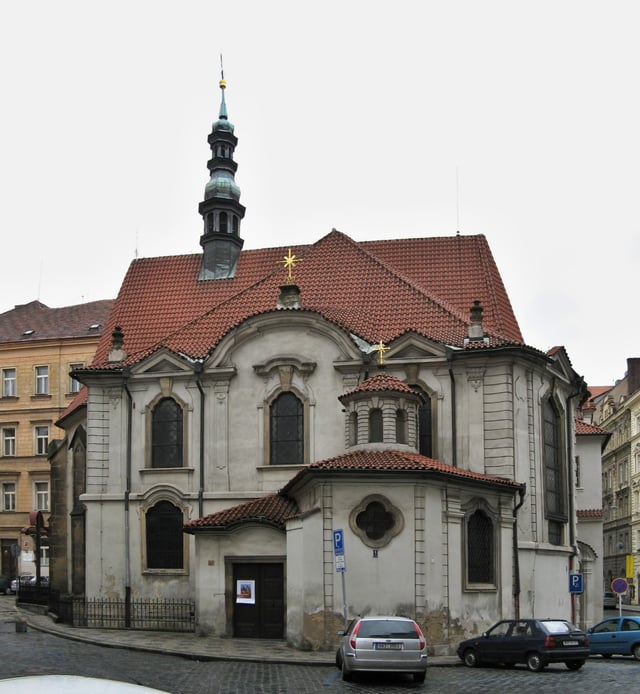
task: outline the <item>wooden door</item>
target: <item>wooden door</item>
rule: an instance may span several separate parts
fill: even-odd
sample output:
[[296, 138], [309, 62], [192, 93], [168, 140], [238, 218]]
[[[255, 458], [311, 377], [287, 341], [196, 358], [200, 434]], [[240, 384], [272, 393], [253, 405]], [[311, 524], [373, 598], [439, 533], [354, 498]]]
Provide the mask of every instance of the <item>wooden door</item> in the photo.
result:
[[234, 637], [245, 638], [284, 639], [284, 575], [282, 563], [234, 563], [233, 574], [234, 602]]

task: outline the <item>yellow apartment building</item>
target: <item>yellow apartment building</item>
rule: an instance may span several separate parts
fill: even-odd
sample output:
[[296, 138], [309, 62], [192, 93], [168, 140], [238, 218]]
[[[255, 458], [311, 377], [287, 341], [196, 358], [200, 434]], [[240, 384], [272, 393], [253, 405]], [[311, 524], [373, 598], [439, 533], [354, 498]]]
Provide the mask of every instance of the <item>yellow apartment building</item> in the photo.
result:
[[[59, 308], [50, 308], [36, 300], [0, 314], [0, 514], [1, 574], [12, 578], [18, 575], [35, 574], [35, 539], [24, 532], [29, 525], [30, 511], [42, 511], [46, 524], [50, 505], [50, 468], [47, 456], [50, 442], [64, 436], [64, 432], [55, 426], [56, 421], [81, 388], [81, 384], [70, 377], [70, 370], [90, 363], [113, 303], [110, 299]], [[41, 543], [41, 575], [48, 575], [48, 549], [46, 541]]]

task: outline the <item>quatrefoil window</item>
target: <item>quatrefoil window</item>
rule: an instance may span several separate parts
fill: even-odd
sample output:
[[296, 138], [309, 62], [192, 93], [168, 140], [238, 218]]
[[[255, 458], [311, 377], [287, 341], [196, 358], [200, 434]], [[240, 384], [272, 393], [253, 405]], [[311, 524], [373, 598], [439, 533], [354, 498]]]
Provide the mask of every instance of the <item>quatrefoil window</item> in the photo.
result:
[[392, 538], [399, 534], [403, 528], [404, 524], [402, 513], [384, 497], [380, 495], [369, 495], [351, 512], [349, 521], [351, 529], [358, 536], [365, 545], [375, 548], [379, 548], [388, 544]]

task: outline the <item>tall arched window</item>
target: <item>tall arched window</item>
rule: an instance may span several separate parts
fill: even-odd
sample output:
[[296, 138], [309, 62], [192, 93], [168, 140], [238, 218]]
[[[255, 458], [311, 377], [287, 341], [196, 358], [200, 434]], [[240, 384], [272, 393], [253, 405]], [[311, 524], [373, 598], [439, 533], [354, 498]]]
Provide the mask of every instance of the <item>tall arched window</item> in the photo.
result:
[[418, 408], [418, 450], [420, 454], [429, 457], [433, 457], [432, 432], [432, 412], [431, 399], [421, 386], [414, 384], [410, 386], [414, 391], [422, 395], [422, 400]]
[[270, 464], [275, 465], [304, 464], [304, 418], [302, 402], [291, 392], [283, 392], [270, 404]]
[[564, 476], [563, 471], [561, 432], [561, 420], [555, 405], [548, 399], [543, 405], [544, 471], [545, 495], [545, 510], [548, 521], [549, 542], [558, 545], [563, 543], [563, 529], [567, 519]]
[[183, 543], [184, 539], [183, 528], [183, 512], [169, 501], [160, 501], [147, 511], [145, 518], [146, 526], [146, 569], [184, 569], [184, 560]]
[[467, 574], [469, 583], [494, 583], [494, 566], [495, 562], [494, 552], [493, 524], [487, 513], [477, 509], [467, 520]]
[[173, 398], [167, 397], [161, 399], [153, 410], [152, 419], [152, 459], [151, 463], [153, 468], [183, 467], [183, 416], [182, 409]]
[[396, 411], [396, 442], [400, 444], [406, 444], [407, 440], [407, 411], [400, 409]]
[[219, 216], [219, 222], [220, 232], [223, 233], [227, 233], [228, 229], [228, 220], [227, 213], [225, 212], [221, 212]]
[[383, 414], [381, 408], [372, 408], [369, 413], [369, 443], [383, 442]]

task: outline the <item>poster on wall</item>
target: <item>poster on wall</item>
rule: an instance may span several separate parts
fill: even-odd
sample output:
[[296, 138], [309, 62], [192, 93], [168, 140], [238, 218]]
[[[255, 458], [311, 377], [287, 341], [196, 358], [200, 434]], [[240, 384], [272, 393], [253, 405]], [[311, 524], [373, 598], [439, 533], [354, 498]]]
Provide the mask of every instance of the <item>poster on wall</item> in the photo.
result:
[[255, 580], [237, 580], [236, 597], [236, 602], [246, 604], [255, 604]]

